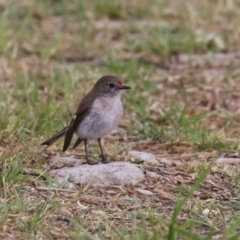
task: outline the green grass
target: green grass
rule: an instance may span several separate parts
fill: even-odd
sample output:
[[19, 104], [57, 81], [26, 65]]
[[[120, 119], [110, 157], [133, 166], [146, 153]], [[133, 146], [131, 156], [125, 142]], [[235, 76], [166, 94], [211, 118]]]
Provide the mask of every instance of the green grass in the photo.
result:
[[[170, 0], [116, 1], [105, 0], [97, 1], [58, 0], [2, 2], [0, 6], [0, 204], [0, 239], [7, 239], [145, 239], [234, 239], [239, 239], [239, 165], [218, 166], [213, 162], [222, 154], [237, 156], [239, 149], [239, 109], [240, 103], [239, 58], [229, 56], [238, 53], [239, 45], [239, 1], [183, 1], [179, 3]], [[88, 186], [77, 186], [73, 189], [69, 189], [68, 179], [60, 183], [49, 175], [51, 168], [49, 159], [61, 153], [62, 140], [47, 149], [40, 146], [41, 142], [68, 123], [80, 100], [91, 88], [98, 78], [107, 74], [119, 75], [132, 89], [123, 95], [124, 115], [120, 131], [105, 141], [105, 148], [111, 159], [129, 161], [127, 154], [130, 150], [152, 152], [162, 164], [158, 166], [139, 165], [146, 173], [146, 180], [138, 186], [133, 187], [127, 186], [103, 188], [95, 188]], [[140, 195], [134, 190], [138, 187], [154, 192], [153, 196]], [[65, 154], [82, 158], [84, 152], [80, 148], [74, 151], [70, 150]], [[98, 157], [92, 144], [93, 158]], [[222, 53], [223, 61], [215, 54]], [[187, 53], [189, 60], [181, 60]], [[161, 162], [165, 157], [170, 163]]]

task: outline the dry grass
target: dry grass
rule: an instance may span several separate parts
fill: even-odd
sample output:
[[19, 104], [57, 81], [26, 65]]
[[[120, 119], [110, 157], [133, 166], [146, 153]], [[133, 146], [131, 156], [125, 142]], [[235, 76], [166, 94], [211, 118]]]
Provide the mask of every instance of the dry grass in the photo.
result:
[[[155, 0], [131, 1], [54, 1], [14, 0], [0, 2], [0, 82], [1, 86], [0, 93], [0, 159], [1, 163], [0, 182], [0, 239], [223, 239], [239, 239], [239, 165], [216, 165], [215, 160], [222, 154], [237, 157], [239, 149], [240, 109], [239, 28], [238, 30], [240, 4], [235, 0], [221, 1], [159, 1]], [[62, 141], [47, 149], [39, 147], [40, 142], [65, 125], [70, 118], [79, 100], [91, 87], [98, 78], [106, 74], [120, 75], [133, 89], [124, 95], [125, 115], [119, 131], [105, 139], [105, 148], [111, 159], [132, 161], [127, 155], [128, 149], [154, 153], [159, 161], [159, 166], [138, 165], [145, 171], [145, 181], [136, 187], [113, 186], [77, 186], [69, 190], [64, 184], [56, 186], [57, 182], [48, 175], [50, 158], [61, 153]], [[65, 153], [81, 158], [82, 152], [81, 148]], [[140, 194], [135, 188], [147, 189], [152, 192], [152, 196]]]

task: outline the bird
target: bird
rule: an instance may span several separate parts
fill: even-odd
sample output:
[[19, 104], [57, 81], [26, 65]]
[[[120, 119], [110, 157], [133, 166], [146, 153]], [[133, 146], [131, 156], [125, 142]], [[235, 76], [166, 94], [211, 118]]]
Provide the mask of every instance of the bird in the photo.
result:
[[101, 153], [101, 163], [107, 163], [109, 162], [104, 154], [100, 139], [107, 135], [113, 130], [117, 127], [123, 115], [123, 107], [121, 97], [123, 90], [131, 89], [131, 87], [125, 85], [123, 80], [119, 76], [107, 75], [102, 77], [96, 82], [91, 91], [84, 96], [80, 102], [76, 111], [68, 126], [67, 126], [42, 143], [40, 144], [50, 146], [60, 138], [64, 137], [63, 153], [67, 150], [72, 140], [74, 133], [77, 135], [77, 139], [73, 147], [74, 150], [83, 140], [85, 148], [85, 156], [86, 160], [89, 165], [97, 164], [99, 162], [91, 162], [88, 157], [88, 140], [97, 140]]

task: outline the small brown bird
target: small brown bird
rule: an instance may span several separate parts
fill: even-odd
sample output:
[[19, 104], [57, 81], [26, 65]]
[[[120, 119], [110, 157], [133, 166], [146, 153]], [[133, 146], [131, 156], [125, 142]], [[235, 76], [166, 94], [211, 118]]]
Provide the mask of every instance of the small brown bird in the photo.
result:
[[123, 114], [123, 108], [121, 100], [122, 90], [126, 89], [130, 89], [130, 87], [125, 85], [122, 79], [116, 76], [106, 75], [108, 76], [104, 76], [97, 81], [93, 88], [89, 93], [84, 96], [80, 103], [76, 112], [69, 125], [42, 143], [42, 145], [50, 145], [60, 138], [65, 136], [63, 151], [67, 150], [71, 142], [74, 132], [78, 137], [78, 138], [73, 147], [73, 149], [77, 147], [83, 140], [85, 147], [86, 160], [88, 164], [96, 164], [89, 161], [88, 157], [88, 153], [87, 144], [88, 140], [97, 140], [101, 151], [102, 159], [103, 164], [108, 162], [103, 152], [101, 144], [101, 138], [105, 136], [118, 126]]

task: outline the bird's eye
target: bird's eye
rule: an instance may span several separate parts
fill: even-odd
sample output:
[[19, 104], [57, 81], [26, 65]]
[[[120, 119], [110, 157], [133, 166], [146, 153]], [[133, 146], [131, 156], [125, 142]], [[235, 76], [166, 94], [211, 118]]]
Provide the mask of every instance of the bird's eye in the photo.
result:
[[114, 83], [109, 83], [109, 85], [108, 83], [109, 87], [113, 88], [114, 87]]

